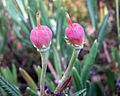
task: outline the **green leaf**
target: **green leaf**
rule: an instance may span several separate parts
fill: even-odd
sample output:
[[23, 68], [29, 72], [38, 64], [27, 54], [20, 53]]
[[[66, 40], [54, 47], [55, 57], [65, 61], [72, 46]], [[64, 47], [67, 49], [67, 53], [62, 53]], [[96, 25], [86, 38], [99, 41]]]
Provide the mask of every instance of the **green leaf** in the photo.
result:
[[17, 86], [17, 72], [15, 64], [12, 64], [12, 72], [14, 80], [14, 82]]
[[59, 41], [60, 37], [60, 33], [62, 29], [61, 27], [63, 22], [62, 21], [62, 16], [61, 16], [63, 11], [61, 9], [61, 1], [59, 0], [57, 0], [57, 14], [56, 19], [57, 17], [56, 22], [57, 22], [56, 31], [56, 40], [57, 44], [56, 42], [57, 46], [57, 49], [61, 50], [60, 49], [60, 42]]
[[23, 43], [26, 43], [27, 47], [28, 45], [32, 45], [32, 44], [29, 40], [25, 39], [23, 39], [25, 38], [21, 35], [20, 30], [16, 25], [14, 25], [15, 29], [15, 32], [14, 32], [18, 40]]
[[102, 85], [95, 83], [93, 83], [91, 84], [86, 96], [104, 96], [104, 90]]
[[11, 84], [4, 78], [0, 75], [0, 87], [3, 88], [6, 93], [10, 96], [22, 96], [19, 90], [18, 89], [18, 88]]
[[89, 80], [86, 80], [86, 83], [85, 87], [88, 91], [89, 90], [91, 83]]
[[110, 71], [112, 70], [110, 69], [108, 69], [107, 72], [107, 82], [113, 94], [115, 90], [115, 82], [114, 73]]
[[72, 96], [82, 96], [82, 94], [86, 94], [86, 89], [83, 89], [71, 95]]
[[28, 88], [27, 86], [26, 91], [29, 92], [31, 96], [38, 96], [38, 93], [40, 93], [36, 90], [29, 87]]
[[73, 49], [72, 45], [68, 45], [67, 48], [67, 56], [68, 54], [67, 60], [67, 64], [69, 62], [71, 58], [71, 54], [73, 53]]
[[21, 74], [27, 83], [31, 88], [36, 89], [37, 86], [31, 77], [24, 69], [20, 68], [19, 69], [19, 70]]
[[2, 41], [0, 41], [0, 54], [1, 54], [3, 49], [5, 45], [6, 39], [6, 34], [5, 30], [0, 27], [0, 33], [3, 33], [1, 34], [2, 36]]
[[0, 87], [0, 96], [7, 96], [6, 92]]
[[113, 58], [117, 63], [120, 68], [120, 59], [117, 51], [116, 48], [112, 48], [112, 54]]
[[60, 58], [57, 50], [55, 46], [52, 44], [53, 51], [54, 61], [54, 66], [56, 71], [60, 78], [62, 75], [62, 68]]
[[[61, 10], [61, 0], [57, 0], [57, 16], [59, 16], [59, 14]], [[57, 17], [57, 18], [58, 18], [59, 17]]]
[[96, 30], [97, 28], [97, 0], [87, 0], [88, 11], [89, 13], [92, 25]]
[[120, 1], [119, 0], [115, 0], [116, 8], [116, 18], [117, 22], [116, 20], [117, 28], [118, 38], [119, 48], [120, 50], [120, 23], [119, 20], [120, 22], [119, 16], [120, 18], [119, 13], [119, 6], [120, 8], [119, 4], [120, 6]]
[[38, 84], [40, 84], [41, 72], [41, 67], [39, 65], [38, 67], [34, 65], [34, 69], [37, 74], [38, 78]]
[[40, 7], [42, 18], [43, 18], [46, 25], [51, 29], [50, 23], [48, 17], [48, 15], [46, 11], [42, 0], [40, 0], [39, 5], [40, 3]]
[[65, 30], [68, 25], [68, 22], [66, 22], [67, 20], [65, 15], [64, 15], [67, 10], [65, 10], [63, 14], [63, 18], [62, 16], [63, 20], [63, 25], [60, 27], [62, 28], [59, 39], [60, 41], [60, 48], [62, 55], [62, 56], [66, 56], [65, 55], [67, 51], [68, 50], [64, 50], [68, 47], [66, 47], [65, 34]]
[[3, 40], [0, 40], [0, 54], [2, 54], [2, 51], [5, 45], [6, 39], [6, 32], [8, 29], [8, 24], [7, 20], [6, 20], [4, 15], [3, 15], [1, 11], [0, 12], [0, 19], [2, 22], [3, 26], [0, 26], [0, 38]]
[[11, 83], [17, 86], [17, 75], [16, 68], [14, 64], [12, 64], [12, 73], [8, 67], [5, 68], [1, 67], [0, 69], [3, 76]]
[[5, 17], [3, 13], [0, 11], [0, 20], [2, 21], [3, 25], [3, 27], [2, 25], [0, 29], [2, 29], [2, 31], [4, 26], [6, 31], [7, 29], [8, 31], [8, 22]]
[[[28, 0], [23, 0], [23, 5], [24, 3], [26, 9], [28, 6]], [[34, 0], [34, 2], [35, 2], [35, 1]]]
[[52, 86], [51, 83], [53, 83], [54, 79], [53, 75], [49, 72], [47, 72], [46, 75], [45, 80], [45, 84], [50, 87], [51, 92], [52, 91], [54, 87], [55, 90], [55, 86]]
[[81, 65], [79, 60], [77, 59], [74, 65], [74, 66], [77, 70], [78, 74], [81, 75]]
[[36, 14], [38, 10], [37, 7], [37, 1], [39, 0], [28, 0], [28, 3], [31, 10], [32, 8], [33, 14]]
[[100, 51], [100, 49], [103, 43], [105, 36], [107, 32], [108, 24], [108, 17], [110, 16], [106, 15], [103, 21], [103, 22], [100, 27], [98, 37], [99, 47], [98, 47]]
[[81, 75], [83, 82], [84, 85], [85, 83], [88, 78], [89, 73], [92, 66], [95, 60], [96, 54], [97, 54], [98, 44], [96, 40], [95, 41], [93, 44], [91, 50], [90, 48], [90, 53], [86, 56], [85, 57], [83, 61], [82, 62], [83, 67], [81, 73]]
[[[29, 29], [28, 25], [24, 19], [24, 18], [17, 8], [13, 3], [11, 0], [5, 0], [5, 1], [7, 5], [6, 7], [5, 7], [8, 12], [8, 13], [15, 22], [19, 25], [26, 35], [26, 37], [29, 37], [30, 33], [30, 29]], [[11, 10], [12, 10], [12, 11], [11, 12]]]
[[12, 73], [8, 67], [6, 68], [1, 67], [1, 72], [2, 74], [10, 83], [15, 84], [14, 81]]
[[54, 91], [56, 87], [54, 81], [51, 81], [50, 84], [51, 85], [50, 90], [53, 92]]
[[36, 22], [35, 17], [36, 19], [35, 15], [36, 16], [33, 11], [29, 8], [28, 9], [28, 13], [30, 24], [32, 28], [32, 29], [36, 27]]
[[65, 32], [61, 29], [63, 29], [63, 25], [65, 16], [64, 17], [65, 11], [61, 10], [57, 17], [57, 21], [56, 32], [56, 39], [57, 49], [59, 52], [60, 48], [60, 41], [62, 41], [61, 37], [62, 39], [62, 32]]
[[25, 7], [22, 0], [16, 0], [17, 3], [26, 21], [28, 18], [28, 16], [26, 12]]
[[75, 88], [73, 89], [80, 90], [83, 88], [82, 80], [80, 76], [75, 67], [73, 67], [72, 70], [73, 77]]
[[105, 72], [105, 69], [99, 65], [95, 64], [94, 67], [98, 69], [99, 71], [104, 72]]

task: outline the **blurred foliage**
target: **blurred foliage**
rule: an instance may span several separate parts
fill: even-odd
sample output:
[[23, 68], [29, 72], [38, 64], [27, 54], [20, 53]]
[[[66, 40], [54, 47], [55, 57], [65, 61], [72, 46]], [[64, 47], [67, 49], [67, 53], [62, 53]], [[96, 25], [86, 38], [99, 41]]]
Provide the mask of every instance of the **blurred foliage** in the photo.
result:
[[[21, 92], [26, 93], [27, 91], [27, 96], [38, 96], [38, 86], [40, 82], [39, 78], [41, 73], [41, 67], [36, 65], [40, 65], [40, 58], [39, 54], [33, 46], [29, 39], [31, 29], [36, 27], [36, 19], [35, 15], [38, 10], [41, 14], [40, 20], [41, 24], [46, 25], [53, 31], [53, 36], [51, 48], [49, 54], [49, 59], [50, 63], [58, 77], [57, 79], [53, 74], [51, 74], [53, 70], [48, 67], [45, 81], [46, 85], [50, 87], [50, 91], [54, 91], [56, 87], [58, 81], [62, 76], [65, 69], [70, 59], [73, 50], [72, 45], [67, 45], [64, 38], [65, 36], [65, 29], [68, 24], [65, 15], [66, 10], [70, 13], [71, 19], [73, 22], [77, 22], [84, 26], [85, 34], [86, 37], [85, 42], [85, 47], [81, 52], [79, 57], [74, 66], [71, 73], [73, 82], [73, 86], [74, 90], [71, 91], [67, 89], [64, 91], [68, 94], [75, 93], [70, 96], [86, 96], [84, 95], [91, 96], [111, 96], [111, 94], [120, 94], [115, 92], [116, 87], [115, 83], [120, 77], [120, 73], [119, 69], [120, 65], [119, 51], [117, 50], [118, 44], [110, 44], [111, 38], [114, 42], [118, 42], [114, 36], [118, 37], [117, 36], [116, 29], [117, 28], [120, 27], [119, 25], [116, 27], [115, 15], [115, 7], [118, 8], [120, 7], [119, 5], [115, 4], [114, 0], [55, 0], [12, 0], [2, 0], [0, 3], [0, 63], [0, 73], [1, 71], [0, 80], [0, 95], [5, 96], [8, 94], [11, 96], [21, 96]], [[105, 51], [104, 42], [107, 42], [106, 39], [108, 40], [107, 48]], [[107, 58], [109, 54], [112, 61], [108, 63]], [[83, 52], [87, 50], [90, 52], [87, 55]], [[19, 72], [19, 67], [23, 70]], [[26, 85], [22, 88], [22, 83]], [[117, 18], [117, 24], [119, 23]], [[102, 79], [99, 80], [99, 78], [104, 78]], [[96, 77], [98, 74], [98, 78]], [[23, 77], [25, 80], [24, 82]]]

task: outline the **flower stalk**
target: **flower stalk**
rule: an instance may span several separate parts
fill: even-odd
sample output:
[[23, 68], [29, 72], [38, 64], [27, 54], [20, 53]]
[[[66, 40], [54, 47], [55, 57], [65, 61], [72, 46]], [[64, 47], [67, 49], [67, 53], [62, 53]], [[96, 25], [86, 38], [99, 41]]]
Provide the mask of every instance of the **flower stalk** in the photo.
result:
[[40, 83], [40, 96], [43, 96], [44, 94], [44, 81], [47, 67], [48, 59], [48, 55], [47, 51], [43, 52], [40, 52], [41, 57], [42, 61], [42, 69]]
[[57, 87], [55, 90], [55, 93], [60, 93], [61, 88], [64, 83], [68, 77], [72, 69], [77, 57], [78, 57], [78, 55], [80, 51], [80, 49], [75, 49], [74, 47], [74, 51], [73, 51], [71, 59], [67, 68], [64, 74]]

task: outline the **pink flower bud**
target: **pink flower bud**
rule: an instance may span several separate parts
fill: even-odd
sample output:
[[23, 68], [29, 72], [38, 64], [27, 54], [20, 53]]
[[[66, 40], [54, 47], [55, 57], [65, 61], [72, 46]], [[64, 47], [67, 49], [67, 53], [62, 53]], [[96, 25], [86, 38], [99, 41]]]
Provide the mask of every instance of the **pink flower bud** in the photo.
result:
[[39, 13], [36, 14], [37, 22], [37, 27], [33, 29], [32, 30], [30, 35], [30, 39], [33, 44], [34, 45], [38, 48], [40, 49], [45, 48], [47, 48], [50, 44], [52, 37], [52, 32], [48, 27], [44, 25], [40, 25], [39, 14]]
[[67, 40], [75, 46], [77, 45], [77, 46], [81, 45], [84, 41], [84, 30], [80, 24], [76, 23], [72, 23], [71, 21], [68, 13], [66, 13], [66, 16], [70, 25], [67, 26], [65, 30], [67, 38]]

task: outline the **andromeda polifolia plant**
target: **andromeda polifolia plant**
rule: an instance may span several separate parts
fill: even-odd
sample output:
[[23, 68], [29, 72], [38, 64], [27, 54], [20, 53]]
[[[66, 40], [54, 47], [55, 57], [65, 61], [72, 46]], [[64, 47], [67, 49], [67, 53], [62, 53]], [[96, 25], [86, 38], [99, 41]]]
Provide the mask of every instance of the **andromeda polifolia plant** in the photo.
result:
[[39, 14], [39, 13], [36, 14], [37, 22], [37, 27], [33, 29], [32, 30], [30, 35], [30, 39], [35, 48], [37, 48], [37, 51], [40, 52], [41, 57], [42, 61], [42, 69], [40, 83], [40, 96], [43, 96], [44, 94], [44, 81], [47, 67], [48, 59], [48, 53], [47, 53], [50, 47], [52, 36], [52, 32], [48, 27], [44, 25], [40, 25]]
[[66, 28], [65, 30], [67, 38], [66, 39], [67, 41], [71, 43], [74, 49], [74, 51], [73, 51], [71, 59], [67, 68], [64, 74], [57, 87], [55, 91], [55, 93], [60, 93], [60, 91], [64, 83], [68, 77], [72, 69], [77, 57], [78, 57], [78, 55], [80, 51], [83, 47], [84, 41], [84, 30], [80, 24], [76, 23], [72, 23], [71, 19], [70, 18], [68, 13], [65, 13], [68, 21], [69, 23], [69, 24]]

